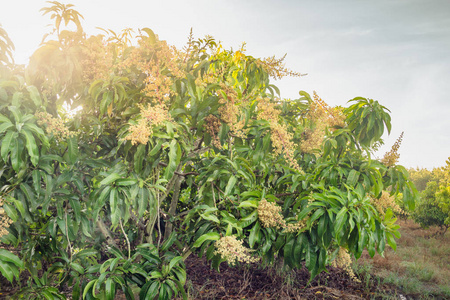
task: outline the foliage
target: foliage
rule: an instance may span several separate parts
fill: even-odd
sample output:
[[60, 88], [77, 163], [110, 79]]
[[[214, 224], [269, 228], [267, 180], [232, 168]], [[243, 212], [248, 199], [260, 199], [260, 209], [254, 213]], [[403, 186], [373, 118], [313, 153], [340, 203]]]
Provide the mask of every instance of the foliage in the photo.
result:
[[413, 181], [418, 191], [421, 192], [426, 189], [427, 183], [432, 180], [432, 172], [425, 168], [410, 168], [408, 170], [410, 177], [411, 181]]
[[450, 160], [447, 159], [446, 166], [433, 169], [431, 172], [425, 169], [419, 170], [412, 170], [412, 177], [421, 185], [425, 182], [427, 187], [421, 192], [420, 199], [412, 215], [415, 221], [425, 228], [432, 226], [438, 226], [443, 229], [442, 233], [445, 233], [450, 224]]
[[[190, 36], [186, 48], [179, 50], [163, 41], [148, 28], [141, 29], [135, 37], [130, 29], [119, 33], [104, 31], [108, 35], [87, 36], [82, 29], [79, 14], [68, 5], [53, 2], [42, 11], [56, 20], [54, 40], [45, 41], [33, 54], [25, 71], [17, 66], [8, 67], [17, 75], [0, 78], [0, 95], [1, 181], [5, 212], [13, 222], [2, 242], [20, 249], [20, 258], [34, 279], [27, 288], [52, 292], [67, 285], [73, 287], [73, 298], [112, 298], [120, 288], [130, 300], [137, 289], [142, 299], [167, 299], [178, 293], [185, 297], [183, 286], [186, 281], [183, 260], [193, 252], [210, 259], [215, 268], [228, 259], [222, 255], [238, 248], [249, 262], [260, 258], [269, 263], [280, 257], [289, 267], [298, 267], [305, 262], [313, 277], [331, 263], [341, 248], [358, 258], [366, 248], [372, 256], [384, 252], [386, 243], [395, 249], [395, 237], [399, 237], [395, 218], [390, 208], [382, 216], [371, 203], [371, 199], [382, 197], [382, 190], [390, 190], [393, 196], [402, 193], [405, 206], [413, 208], [416, 192], [405, 168], [399, 165], [387, 166], [371, 158], [371, 153], [385, 131], [391, 129], [389, 111], [375, 100], [357, 97], [348, 108], [330, 108], [316, 95], [300, 92], [300, 99], [279, 99], [279, 90], [270, 81], [271, 77], [279, 78], [285, 75], [301, 75], [285, 68], [281, 60], [256, 58], [246, 55], [243, 47], [236, 51], [226, 50], [211, 37], [195, 40]], [[76, 26], [76, 31], [61, 28], [72, 23]]]
[[442, 227], [445, 225], [446, 215], [439, 206], [439, 203], [436, 198], [436, 194], [438, 191], [438, 187], [436, 181], [432, 181], [427, 184], [427, 188], [421, 193], [421, 196], [412, 215], [415, 222], [419, 223], [422, 227], [427, 228], [431, 226], [438, 226]]

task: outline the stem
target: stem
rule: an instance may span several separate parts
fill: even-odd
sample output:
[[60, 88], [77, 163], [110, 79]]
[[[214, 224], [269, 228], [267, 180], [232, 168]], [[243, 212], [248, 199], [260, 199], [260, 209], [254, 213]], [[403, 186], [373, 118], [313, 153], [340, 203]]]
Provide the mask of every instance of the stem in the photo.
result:
[[161, 236], [160, 219], [160, 206], [159, 197], [159, 193], [157, 193], [157, 220], [158, 236], [158, 250], [160, 247], [161, 240]]
[[211, 188], [213, 197], [213, 201], [216, 208], [217, 208], [214, 189], [214, 184], [211, 180]]
[[[171, 201], [170, 206], [168, 213], [169, 218], [173, 217], [175, 215], [178, 202], [181, 184], [184, 179], [183, 177], [177, 176], [177, 178], [174, 185], [174, 190]], [[173, 228], [173, 223], [169, 221], [166, 226], [165, 230], [164, 239], [168, 238], [172, 232]]]
[[70, 256], [70, 260], [72, 263], [72, 252], [73, 254], [72, 248], [69, 237], [68, 233], [68, 229], [67, 214], [67, 205], [66, 207], [65, 218], [66, 236], [68, 244], [69, 252]]
[[130, 259], [131, 255], [131, 248], [129, 240], [126, 233], [125, 232], [124, 228], [123, 227], [121, 219], [119, 217], [119, 222], [122, 232], [124, 235], [127, 243], [128, 251], [128, 259]]

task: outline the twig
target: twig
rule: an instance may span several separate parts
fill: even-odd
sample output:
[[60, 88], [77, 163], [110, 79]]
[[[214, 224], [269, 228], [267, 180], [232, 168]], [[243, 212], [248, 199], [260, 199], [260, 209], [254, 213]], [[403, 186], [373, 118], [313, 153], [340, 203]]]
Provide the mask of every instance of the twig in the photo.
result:
[[124, 235], [127, 243], [128, 251], [128, 259], [130, 259], [131, 255], [131, 248], [129, 240], [126, 233], [125, 233], [122, 223], [121, 219], [119, 217], [119, 222], [122, 232]]

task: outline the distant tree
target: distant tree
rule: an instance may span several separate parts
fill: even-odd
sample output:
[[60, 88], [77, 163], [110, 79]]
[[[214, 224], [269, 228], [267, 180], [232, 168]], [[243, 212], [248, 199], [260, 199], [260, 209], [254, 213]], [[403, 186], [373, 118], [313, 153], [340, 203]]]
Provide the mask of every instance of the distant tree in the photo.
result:
[[450, 160], [446, 160], [446, 166], [435, 168], [431, 171], [424, 169], [414, 169], [410, 170], [411, 179], [415, 182], [416, 185], [420, 190], [424, 184], [427, 186], [421, 191], [420, 196], [412, 215], [413, 219], [423, 227], [437, 226], [441, 228], [443, 233], [445, 233], [450, 225]]
[[418, 191], [420, 192], [426, 189], [427, 183], [432, 180], [432, 172], [425, 168], [411, 168], [407, 170], [409, 171], [410, 178], [414, 183]]

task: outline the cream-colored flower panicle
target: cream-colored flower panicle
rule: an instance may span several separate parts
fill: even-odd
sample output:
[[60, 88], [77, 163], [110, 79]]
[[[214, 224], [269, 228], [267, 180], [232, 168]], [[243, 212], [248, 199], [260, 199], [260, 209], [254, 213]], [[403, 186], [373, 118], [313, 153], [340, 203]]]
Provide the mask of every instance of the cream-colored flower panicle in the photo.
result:
[[287, 126], [278, 122], [278, 119], [281, 112], [276, 106], [276, 103], [271, 102], [267, 99], [260, 99], [258, 106], [258, 120], [265, 120], [269, 122], [271, 130], [271, 137], [272, 145], [274, 148], [274, 154], [279, 155], [283, 154], [290, 167], [295, 169], [302, 173], [304, 172], [300, 167], [297, 161], [295, 160], [294, 153], [297, 146], [293, 141], [293, 133], [289, 132]]
[[69, 131], [69, 130], [64, 123], [62, 119], [53, 117], [52, 115], [46, 112], [39, 112], [35, 114], [35, 115], [37, 119], [37, 123], [42, 126], [43, 124], [46, 128], [46, 133], [51, 134], [58, 140], [62, 140], [70, 137], [74, 135], [74, 132]]
[[248, 263], [257, 262], [260, 258], [252, 257], [249, 253], [251, 250], [243, 246], [243, 241], [237, 240], [235, 236], [226, 236], [221, 238], [214, 244], [217, 250], [213, 253], [220, 256], [224, 259], [230, 264], [232, 265], [238, 262]]
[[0, 198], [0, 237], [1, 237], [8, 234], [8, 230], [7, 230], [9, 227], [13, 222], [6, 214], [3, 208], [3, 200], [4, 199]]
[[152, 107], [149, 103], [146, 108], [142, 105], [138, 105], [141, 110], [141, 117], [142, 117], [136, 125], [130, 125], [129, 130], [128, 128], [129, 135], [125, 137], [126, 140], [130, 140], [133, 146], [138, 143], [143, 144], [147, 144], [148, 141], [153, 132], [152, 127], [160, 125], [165, 121], [170, 121], [171, 118], [167, 109], [163, 104], [160, 104], [153, 106]]
[[285, 220], [281, 214], [281, 207], [273, 203], [269, 202], [265, 199], [263, 199], [259, 202], [257, 210], [258, 212], [258, 217], [263, 227], [268, 228], [272, 227], [277, 228], [281, 228], [286, 226]]
[[356, 282], [360, 282], [360, 281], [356, 276], [353, 271], [351, 267], [352, 262], [351, 257], [347, 249], [340, 247], [339, 250], [338, 254], [336, 258], [332, 263], [333, 268], [334, 267], [339, 267], [345, 270], [350, 277]]
[[295, 223], [287, 223], [284, 219], [281, 213], [281, 207], [272, 202], [268, 202], [266, 199], [262, 199], [259, 203], [257, 208], [258, 214], [258, 218], [264, 228], [271, 228], [284, 229], [284, 232], [292, 233], [300, 231], [306, 227], [306, 220], [301, 220]]
[[129, 130], [128, 128], [129, 134], [129, 135], [125, 137], [126, 140], [130, 140], [132, 145], [134, 145], [138, 143], [143, 144], [147, 144], [150, 134], [151, 136], [152, 131], [148, 123], [145, 119], [141, 119], [138, 123], [137, 125], [130, 125]]

